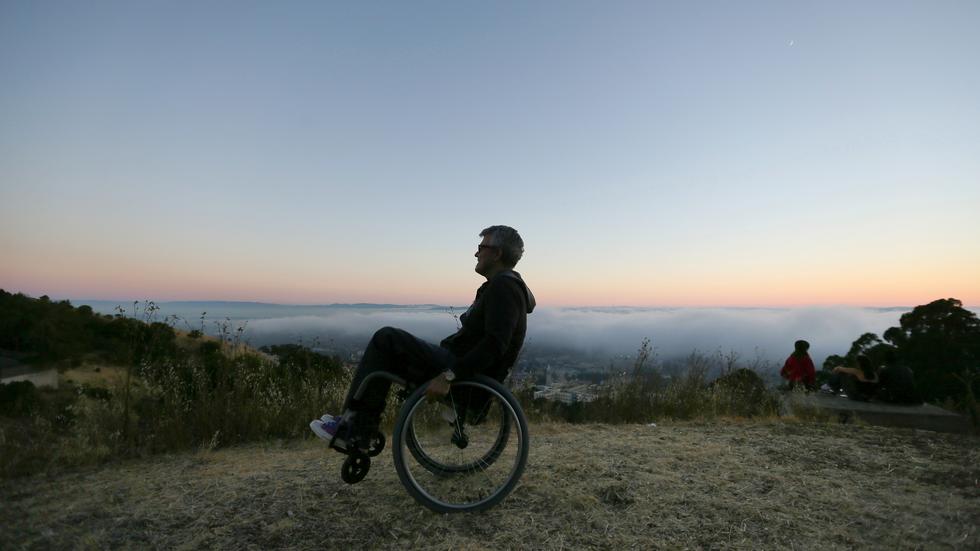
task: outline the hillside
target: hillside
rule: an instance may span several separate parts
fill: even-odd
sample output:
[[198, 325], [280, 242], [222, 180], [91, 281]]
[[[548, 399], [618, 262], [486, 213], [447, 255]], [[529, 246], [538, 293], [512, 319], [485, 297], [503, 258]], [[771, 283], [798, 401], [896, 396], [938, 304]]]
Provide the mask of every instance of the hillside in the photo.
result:
[[980, 547], [980, 449], [977, 438], [920, 431], [816, 423], [719, 421], [710, 423], [662, 423], [657, 426], [532, 424], [532, 451], [522, 483], [500, 506], [482, 514], [442, 516], [416, 505], [397, 480], [388, 450], [378, 457], [366, 481], [351, 487], [339, 480], [341, 457], [315, 440], [298, 440], [154, 457], [61, 474], [8, 480], [0, 483], [0, 549], [96, 548], [335, 549], [376, 548], [493, 549], [666, 548], [975, 549]]

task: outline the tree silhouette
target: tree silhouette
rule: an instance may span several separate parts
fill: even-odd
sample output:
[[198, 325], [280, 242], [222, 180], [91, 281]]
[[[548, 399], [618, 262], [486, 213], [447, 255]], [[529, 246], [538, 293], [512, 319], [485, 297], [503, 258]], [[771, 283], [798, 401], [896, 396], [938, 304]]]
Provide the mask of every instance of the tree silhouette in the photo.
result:
[[877, 334], [869, 332], [863, 334], [851, 344], [849, 351], [844, 356], [836, 355], [831, 355], [826, 358], [823, 364], [823, 375], [821, 382], [825, 382], [833, 368], [839, 366], [852, 367], [856, 366], [856, 358], [861, 355], [868, 357], [873, 366], [880, 366], [885, 363], [889, 353], [896, 350], [895, 346], [885, 343]]
[[923, 397], [928, 400], [940, 400], [948, 398], [959, 398], [978, 391], [980, 380], [980, 321], [974, 313], [964, 309], [960, 300], [948, 297], [915, 307], [912, 311], [901, 316], [900, 327], [889, 328], [884, 334], [885, 339], [896, 347], [899, 359], [907, 364], [914, 372], [917, 385]]

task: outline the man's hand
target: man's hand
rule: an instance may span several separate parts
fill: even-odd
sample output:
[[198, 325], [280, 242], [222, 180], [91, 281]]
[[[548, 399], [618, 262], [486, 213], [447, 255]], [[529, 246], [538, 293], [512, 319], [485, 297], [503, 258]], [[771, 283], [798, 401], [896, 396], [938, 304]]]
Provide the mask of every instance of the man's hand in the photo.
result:
[[441, 398], [447, 395], [450, 389], [450, 383], [446, 378], [444, 373], [441, 373], [431, 380], [428, 385], [425, 392], [428, 399], [436, 399]]

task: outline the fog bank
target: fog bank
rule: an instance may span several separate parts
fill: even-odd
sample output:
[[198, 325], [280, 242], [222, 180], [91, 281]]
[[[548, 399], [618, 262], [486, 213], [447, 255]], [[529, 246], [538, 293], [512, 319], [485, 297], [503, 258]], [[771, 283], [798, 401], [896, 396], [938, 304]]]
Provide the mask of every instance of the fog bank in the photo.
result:
[[[889, 327], [898, 325], [899, 318], [908, 308], [882, 309], [842, 307], [815, 307], [794, 309], [697, 308], [662, 309], [616, 308], [596, 309], [541, 308], [529, 316], [527, 346], [531, 349], [562, 349], [601, 356], [634, 353], [644, 338], [649, 338], [659, 357], [665, 359], [686, 355], [695, 350], [706, 352], [735, 352], [743, 359], [761, 358], [773, 361], [781, 360], [792, 351], [794, 341], [802, 338], [811, 342], [811, 354], [818, 365], [827, 355], [845, 353], [854, 339], [866, 332], [881, 334]], [[248, 335], [261, 344], [279, 339], [291, 342], [316, 338], [323, 344], [333, 339], [347, 341], [361, 339], [363, 345], [374, 331], [383, 326], [393, 326], [405, 329], [424, 339], [436, 342], [456, 330], [456, 321], [449, 311], [427, 308], [418, 310], [336, 311], [326, 315], [311, 315], [253, 320], [248, 323]]]
[[[867, 331], [881, 335], [887, 328], [898, 325], [901, 314], [911, 311], [911, 307], [877, 308], [841, 307], [773, 308], [539, 308], [528, 319], [527, 350], [535, 352], [562, 350], [588, 354], [601, 358], [634, 353], [644, 338], [649, 338], [660, 360], [683, 357], [695, 350], [706, 353], [735, 351], [742, 360], [760, 359], [781, 362], [792, 350], [794, 341], [803, 338], [811, 343], [810, 354], [818, 365], [829, 355], [846, 353], [852, 341]], [[294, 306], [252, 303], [204, 302], [158, 302], [157, 320], [177, 315], [177, 329], [204, 328], [205, 332], [215, 334], [223, 323], [230, 332], [244, 326], [243, 337], [255, 346], [300, 342], [348, 351], [362, 349], [374, 331], [385, 326], [400, 327], [434, 343], [457, 330], [457, 318], [465, 309], [442, 306], [354, 305]], [[115, 303], [107, 301], [83, 301], [98, 311], [113, 314]], [[203, 324], [200, 316], [207, 311]]]
[[735, 352], [743, 359], [760, 358], [779, 361], [793, 351], [793, 341], [803, 338], [811, 343], [810, 354], [818, 365], [829, 354], [843, 354], [858, 336], [866, 332], [881, 334], [889, 327], [898, 325], [899, 316], [908, 309], [825, 308], [778, 309], [688, 308], [681, 309], [544, 310], [534, 324], [534, 338], [541, 343], [559, 343], [566, 347], [587, 351], [635, 351], [644, 337], [649, 339], [661, 358], [684, 356], [695, 350], [706, 352]]

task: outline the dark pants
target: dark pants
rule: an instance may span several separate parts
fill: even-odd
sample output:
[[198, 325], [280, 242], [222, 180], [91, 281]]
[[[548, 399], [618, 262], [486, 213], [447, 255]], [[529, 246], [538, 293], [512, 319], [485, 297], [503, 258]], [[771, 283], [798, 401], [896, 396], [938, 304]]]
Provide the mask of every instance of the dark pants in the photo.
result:
[[356, 424], [359, 429], [367, 430], [376, 428], [385, 407], [387, 397], [391, 384], [389, 380], [378, 378], [370, 383], [360, 400], [354, 398], [358, 388], [367, 375], [379, 371], [387, 371], [418, 385], [422, 384], [444, 371], [452, 368], [455, 362], [455, 357], [449, 350], [422, 340], [401, 329], [385, 327], [376, 332], [370, 341], [356, 370], [344, 404], [344, 409], [356, 412]]
[[849, 399], [860, 401], [868, 401], [874, 396], [875, 386], [873, 383], [862, 382], [853, 375], [846, 373], [835, 373], [830, 378], [829, 385], [835, 392], [843, 391]]

